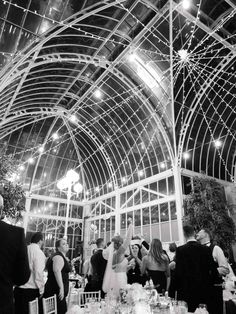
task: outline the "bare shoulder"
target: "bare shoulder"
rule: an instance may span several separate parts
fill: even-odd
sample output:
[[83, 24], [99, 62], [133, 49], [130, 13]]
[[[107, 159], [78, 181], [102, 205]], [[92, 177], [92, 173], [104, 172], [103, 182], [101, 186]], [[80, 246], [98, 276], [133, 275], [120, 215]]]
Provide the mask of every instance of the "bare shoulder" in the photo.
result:
[[56, 255], [52, 258], [53, 262], [64, 262], [62, 256], [58, 255]]

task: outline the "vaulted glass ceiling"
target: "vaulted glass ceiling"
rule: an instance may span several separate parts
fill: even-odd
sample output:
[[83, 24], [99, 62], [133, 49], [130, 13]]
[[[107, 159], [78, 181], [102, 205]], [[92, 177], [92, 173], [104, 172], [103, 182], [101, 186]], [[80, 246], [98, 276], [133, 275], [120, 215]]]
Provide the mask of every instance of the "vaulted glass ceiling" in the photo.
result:
[[60, 195], [55, 183], [71, 168], [79, 172], [84, 189], [79, 199], [90, 199], [170, 169], [176, 160], [184, 168], [234, 182], [235, 146], [235, 1], [191, 0], [189, 8], [186, 1], [158, 1], [136, 0], [128, 1], [24, 0], [0, 1], [0, 137], [2, 153], [11, 153], [21, 162], [23, 171], [18, 179], [24, 183], [25, 189], [33, 193], [54, 196]]

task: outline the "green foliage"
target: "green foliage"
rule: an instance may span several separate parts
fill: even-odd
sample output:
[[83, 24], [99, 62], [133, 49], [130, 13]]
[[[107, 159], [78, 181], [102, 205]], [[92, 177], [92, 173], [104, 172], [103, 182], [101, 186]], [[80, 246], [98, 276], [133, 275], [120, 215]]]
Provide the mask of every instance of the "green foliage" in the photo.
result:
[[6, 155], [4, 154], [0, 156], [0, 194], [3, 196], [4, 202], [3, 214], [8, 217], [14, 218], [16, 222], [22, 217], [22, 211], [25, 210], [25, 193], [21, 185], [15, 181], [9, 181], [10, 178], [14, 178], [14, 175], [18, 174], [19, 170], [19, 165], [18, 161], [13, 158], [12, 155]]
[[232, 241], [235, 240], [235, 226], [232, 218], [229, 216], [230, 210], [227, 204], [225, 197], [223, 186], [216, 181], [205, 177], [204, 178], [194, 177], [193, 180], [193, 190], [190, 195], [188, 195], [184, 201], [184, 209], [185, 213], [184, 220], [190, 223], [194, 226], [196, 230], [200, 230], [202, 228], [208, 228], [212, 233], [215, 242], [219, 244], [225, 251], [230, 248]]

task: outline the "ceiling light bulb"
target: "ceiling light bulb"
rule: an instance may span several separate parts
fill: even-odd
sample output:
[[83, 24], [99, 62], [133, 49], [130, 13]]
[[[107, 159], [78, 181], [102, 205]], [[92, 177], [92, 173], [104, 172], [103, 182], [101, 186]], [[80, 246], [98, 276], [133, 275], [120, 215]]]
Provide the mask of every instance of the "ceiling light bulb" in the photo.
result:
[[75, 115], [71, 115], [69, 119], [71, 122], [76, 122], [77, 119]]
[[187, 10], [188, 9], [190, 8], [190, 0], [183, 0], [182, 3], [182, 7]]
[[60, 136], [56, 133], [53, 133], [52, 138], [55, 140], [57, 140], [59, 137]]
[[215, 140], [214, 143], [216, 148], [220, 148], [222, 146], [222, 142], [219, 140]]
[[189, 159], [190, 157], [190, 156], [189, 152], [184, 152], [183, 155], [184, 160], [185, 159]]
[[44, 147], [42, 146], [41, 147], [40, 146], [38, 150], [41, 154], [44, 150]]
[[166, 167], [164, 162], [163, 161], [160, 165], [160, 168], [164, 169]]
[[181, 60], [181, 61], [185, 62], [188, 61], [189, 55], [188, 51], [186, 49], [182, 49], [178, 51], [178, 54]]
[[25, 166], [23, 165], [22, 164], [19, 168], [20, 171], [24, 171], [25, 170]]
[[102, 92], [98, 89], [94, 92], [94, 96], [99, 99], [102, 97]]
[[34, 160], [31, 156], [28, 160], [28, 163], [33, 164], [34, 162]]
[[139, 170], [138, 172], [138, 176], [141, 177], [144, 175], [144, 171], [143, 170]]
[[127, 180], [126, 177], [122, 177], [122, 181], [124, 184]]

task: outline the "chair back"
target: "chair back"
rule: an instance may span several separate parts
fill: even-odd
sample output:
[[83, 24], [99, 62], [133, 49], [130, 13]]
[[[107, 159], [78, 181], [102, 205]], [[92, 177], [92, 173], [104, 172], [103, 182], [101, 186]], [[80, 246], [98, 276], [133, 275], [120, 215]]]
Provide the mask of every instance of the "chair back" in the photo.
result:
[[92, 299], [96, 301], [96, 302], [100, 302], [101, 300], [101, 291], [97, 291], [89, 292], [80, 291], [78, 294], [78, 304], [81, 308], [82, 307], [90, 300], [88, 299]]
[[38, 298], [37, 298], [34, 300], [29, 302], [29, 314], [39, 314], [38, 303]]
[[56, 295], [46, 298], [44, 298], [42, 299], [43, 307], [43, 314], [57, 314], [57, 300]]

